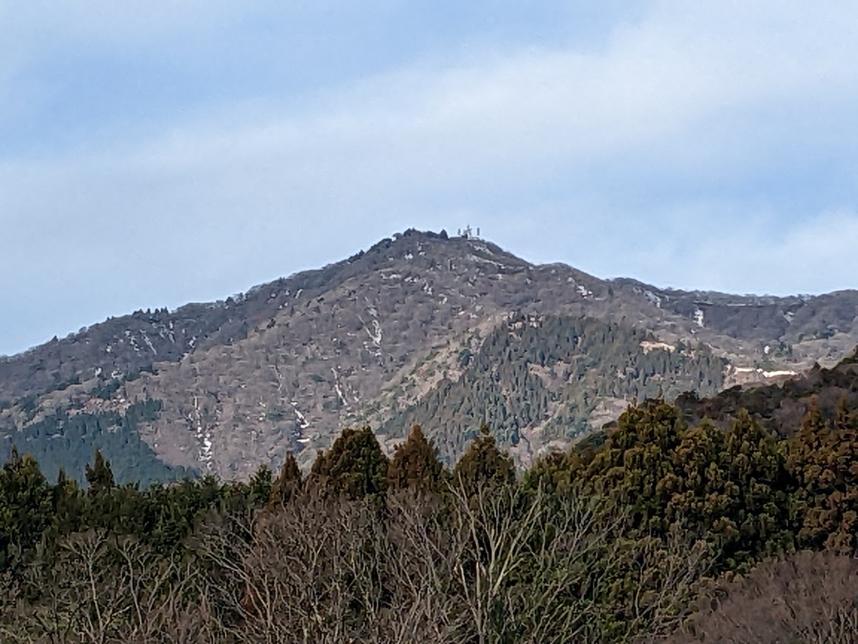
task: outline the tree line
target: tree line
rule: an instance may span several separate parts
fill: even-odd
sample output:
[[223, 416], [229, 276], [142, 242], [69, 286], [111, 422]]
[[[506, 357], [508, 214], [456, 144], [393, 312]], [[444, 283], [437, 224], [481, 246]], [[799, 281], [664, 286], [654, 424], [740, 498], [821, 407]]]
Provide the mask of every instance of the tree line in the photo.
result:
[[55, 484], [47, 481], [33, 457], [13, 452], [0, 473], [0, 640], [12, 642], [448, 642], [452, 643], [677, 641], [682, 642], [853, 641], [858, 630], [858, 566], [858, 411], [843, 403], [830, 419], [811, 404], [796, 435], [780, 438], [740, 411], [726, 430], [704, 422], [688, 427], [678, 409], [659, 399], [631, 406], [600, 444], [584, 443], [565, 453], [551, 453], [521, 474], [484, 426], [452, 469], [444, 467], [433, 444], [417, 425], [388, 458], [369, 429], [347, 429], [303, 476], [291, 454], [277, 474], [262, 466], [247, 482], [221, 482], [210, 476], [160, 486], [116, 485], [110, 464], [99, 451], [86, 470], [86, 487], [60, 473]]

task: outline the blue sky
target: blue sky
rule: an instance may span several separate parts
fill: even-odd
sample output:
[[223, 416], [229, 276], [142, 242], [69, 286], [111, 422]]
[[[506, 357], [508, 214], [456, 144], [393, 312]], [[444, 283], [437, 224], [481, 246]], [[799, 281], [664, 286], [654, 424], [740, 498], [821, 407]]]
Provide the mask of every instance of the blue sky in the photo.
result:
[[104, 318], [137, 309], [221, 298], [261, 282], [336, 260], [407, 227], [453, 230], [468, 223], [480, 226], [487, 237], [532, 261], [563, 261], [602, 277], [631, 276], [663, 286], [767, 293], [820, 292], [858, 286], [858, 70], [858, 4], [851, 2], [473, 2], [370, 0], [366, 2], [80, 1], [0, 0], [0, 354], [10, 354]]

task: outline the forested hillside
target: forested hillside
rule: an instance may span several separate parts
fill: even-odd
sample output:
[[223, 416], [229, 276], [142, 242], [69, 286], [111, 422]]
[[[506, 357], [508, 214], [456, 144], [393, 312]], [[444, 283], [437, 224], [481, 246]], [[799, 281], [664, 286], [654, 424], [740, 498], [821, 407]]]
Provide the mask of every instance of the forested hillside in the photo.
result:
[[109, 461], [98, 451], [86, 472], [86, 487], [61, 475], [56, 485], [46, 480], [34, 458], [14, 451], [0, 473], [0, 631], [3, 642], [403, 642], [759, 642], [786, 641], [853, 642], [858, 623], [858, 409], [842, 397], [830, 419], [812, 398], [796, 433], [774, 432], [742, 409], [722, 423], [687, 423], [681, 409], [657, 399], [630, 406], [597, 447], [591, 442], [543, 457], [521, 473], [485, 426], [475, 435], [453, 468], [445, 468], [431, 439], [434, 429], [414, 427], [389, 458], [369, 428], [347, 430], [315, 459], [306, 477], [290, 455], [276, 476], [263, 465], [247, 482], [221, 482], [211, 476], [148, 488], [117, 484]]
[[477, 418], [486, 422], [501, 445], [515, 447], [529, 464], [540, 448], [557, 440], [559, 444], [591, 431], [601, 417], [606, 421], [632, 401], [661, 396], [671, 400], [685, 391], [698, 391], [707, 396], [718, 392], [723, 385], [725, 362], [706, 348], [692, 349], [680, 343], [674, 347], [659, 343], [647, 331], [590, 318], [517, 315], [497, 326], [474, 353], [466, 347], [457, 357], [462, 373], [456, 380], [444, 379], [418, 402], [394, 416], [379, 429], [383, 435], [403, 435], [416, 423], [431, 428], [431, 433], [446, 461], [452, 463], [478, 431]]
[[139, 438], [138, 427], [140, 423], [155, 421], [160, 408], [160, 402], [150, 400], [131, 405], [122, 412], [80, 413], [72, 415], [61, 411], [33, 423], [14, 435], [14, 441], [7, 435], [0, 445], [0, 455], [5, 460], [14, 448], [28, 453], [37, 459], [45, 476], [52, 481], [56, 480], [61, 470], [79, 483], [84, 483], [85, 468], [95, 451], [100, 450], [112, 463], [116, 481], [120, 483], [137, 483], [146, 486], [154, 482], [165, 482], [194, 476], [195, 470], [182, 467], [170, 467], [158, 459], [150, 447]]

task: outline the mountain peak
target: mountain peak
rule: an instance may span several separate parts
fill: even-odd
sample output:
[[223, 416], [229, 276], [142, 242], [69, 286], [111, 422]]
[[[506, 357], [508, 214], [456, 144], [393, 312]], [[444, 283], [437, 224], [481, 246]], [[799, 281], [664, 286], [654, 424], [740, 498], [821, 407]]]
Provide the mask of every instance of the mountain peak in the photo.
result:
[[33, 451], [54, 445], [44, 437], [57, 435], [56, 423], [71, 417], [115, 431], [127, 431], [160, 462], [229, 477], [244, 476], [262, 462], [277, 467], [288, 451], [305, 464], [345, 426], [367, 424], [382, 430], [380, 438], [390, 448], [413, 421], [423, 424], [447, 458], [454, 458], [471, 425], [488, 416], [521, 463], [618, 415], [628, 397], [690, 389], [706, 395], [737, 382], [766, 381], [769, 375], [803, 371], [816, 361], [830, 363], [858, 344], [857, 293], [844, 293], [808, 300], [789, 298], [748, 299], [661, 289], [630, 280], [603, 281], [562, 264], [534, 265], [467, 230], [457, 235], [408, 229], [338, 262], [266, 283], [218, 303], [186, 305], [175, 310], [118, 317], [0, 362], [0, 435], [28, 441]]

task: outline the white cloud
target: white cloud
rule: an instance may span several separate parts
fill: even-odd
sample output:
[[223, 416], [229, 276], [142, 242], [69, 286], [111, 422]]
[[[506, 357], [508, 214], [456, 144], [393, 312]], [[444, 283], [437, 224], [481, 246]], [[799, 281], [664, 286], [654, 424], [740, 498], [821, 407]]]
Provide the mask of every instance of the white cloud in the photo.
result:
[[821, 283], [827, 291], [858, 288], [854, 275], [858, 274], [858, 257], [853, 250], [858, 239], [858, 213], [841, 211], [810, 214], [795, 225], [779, 231], [777, 225], [754, 231], [752, 235], [743, 235], [732, 232], [719, 237], [702, 239], [697, 247], [685, 253], [686, 264], [700, 283], [709, 282], [718, 285], [722, 290], [754, 292], [805, 293], [819, 292]]
[[[39, 159], [0, 159], [0, 217], [10, 250], [0, 260], [0, 289], [28, 279], [48, 286], [56, 268], [43, 266], [24, 276], [20, 268], [34, 252], [50, 252], [74, 269], [80, 283], [103, 274], [105, 264], [122, 276], [151, 272], [139, 285], [149, 300], [158, 292], [173, 303], [191, 291], [222, 295], [257, 280], [342, 255], [384, 233], [413, 224], [456, 227], [448, 213], [466, 211], [530, 256], [568, 260], [607, 274], [628, 273], [675, 284], [764, 291], [817, 290], [845, 285], [843, 267], [856, 267], [849, 242], [858, 239], [852, 204], [836, 201], [856, 186], [806, 186], [806, 205], [788, 205], [805, 162], [808, 182], [820, 181], [810, 164], [824, 162], [837, 170], [854, 164], [858, 78], [854, 73], [856, 5], [848, 4], [809, 8], [803, 3], [726, 3], [656, 3], [641, 21], [620, 27], [598, 48], [561, 47], [472, 52], [466, 60], [434, 57], [387, 74], [363, 78], [285, 103], [268, 97], [216, 106], [208, 113], [164, 123], [158, 137], [142, 140], [129, 130], [120, 142]], [[54, 20], [68, 20], [81, 38], [115, 31], [116, 46], [136, 36], [135, 47], [146, 47], [154, 33], [174, 37], [199, 15], [207, 15], [212, 30], [232, 16], [223, 4], [210, 13], [198, 3], [184, 4], [180, 17], [142, 4], [132, 11], [104, 2], [102, 16], [89, 25], [90, 5]], [[187, 280], [186, 290], [168, 283], [178, 270]], [[591, 238], [566, 250], [563, 239], [579, 240], [583, 232]], [[795, 256], [806, 257], [814, 272], [799, 269]], [[546, 225], [558, 232], [551, 240], [541, 235]]]

